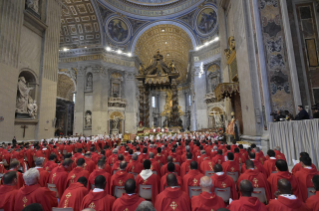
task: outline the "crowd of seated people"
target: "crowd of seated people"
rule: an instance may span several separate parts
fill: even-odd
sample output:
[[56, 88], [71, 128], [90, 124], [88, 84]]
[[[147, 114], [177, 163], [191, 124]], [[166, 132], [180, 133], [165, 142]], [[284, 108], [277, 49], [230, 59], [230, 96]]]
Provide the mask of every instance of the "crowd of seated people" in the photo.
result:
[[2, 177], [0, 184], [0, 208], [5, 211], [38, 210], [50, 211], [54, 208], [71, 208], [75, 211], [136, 211], [156, 210], [161, 211], [210, 211], [215, 210], [248, 211], [252, 210], [267, 211], [319, 211], [319, 173], [307, 152], [301, 152], [299, 160], [290, 173], [287, 163], [286, 158], [279, 147], [268, 150], [266, 155], [253, 143], [247, 150], [240, 144], [234, 142], [230, 145], [217, 141], [212, 141], [208, 139], [198, 140], [171, 139], [167, 140], [129, 142], [118, 145], [108, 140], [67, 142], [63, 143], [46, 142], [30, 144], [10, 145], [2, 144], [0, 148], [0, 173]]

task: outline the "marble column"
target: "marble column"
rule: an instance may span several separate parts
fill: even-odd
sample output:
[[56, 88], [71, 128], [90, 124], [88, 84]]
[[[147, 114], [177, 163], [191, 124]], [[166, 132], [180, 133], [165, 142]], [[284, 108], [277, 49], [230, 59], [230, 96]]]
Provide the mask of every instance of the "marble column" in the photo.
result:
[[179, 104], [178, 99], [178, 95], [177, 84], [176, 79], [173, 79], [172, 82], [172, 101], [173, 105], [172, 110], [172, 116], [171, 121], [173, 126], [178, 126], [179, 124], [179, 110], [178, 108]]
[[92, 67], [93, 77], [93, 101], [92, 120], [92, 134], [103, 134], [102, 126], [102, 122], [105, 120], [102, 118], [101, 119], [102, 114], [101, 112], [102, 104], [102, 100], [101, 96], [102, 92], [102, 82], [101, 77], [103, 73], [103, 70], [101, 65], [97, 65]]
[[86, 71], [84, 66], [82, 66], [78, 68], [77, 80], [76, 95], [75, 101], [74, 116], [74, 129], [73, 134], [79, 134], [77, 135], [83, 134], [84, 122], [84, 118], [85, 94], [84, 94], [86, 78]]
[[145, 111], [144, 107], [145, 103], [144, 105], [145, 92], [145, 88], [142, 82], [141, 81], [137, 82], [140, 84], [138, 84], [139, 92], [139, 120], [141, 123], [142, 121], [145, 127]]
[[145, 127], [150, 127], [150, 99], [149, 101], [150, 95], [150, 91], [147, 89], [145, 89], [144, 101], [144, 105], [145, 111], [144, 109], [145, 114], [144, 119], [145, 117]]

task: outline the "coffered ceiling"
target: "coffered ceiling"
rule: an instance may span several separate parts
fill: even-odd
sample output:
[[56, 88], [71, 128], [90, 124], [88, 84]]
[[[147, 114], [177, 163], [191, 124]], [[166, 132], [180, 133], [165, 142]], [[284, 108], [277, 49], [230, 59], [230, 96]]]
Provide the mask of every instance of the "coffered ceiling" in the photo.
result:
[[73, 48], [95, 46], [101, 45], [101, 31], [97, 16], [93, 6], [91, 0], [62, 0], [64, 5], [62, 9], [61, 24], [60, 46], [62, 47]]
[[180, 74], [180, 77], [178, 78], [178, 82], [182, 83], [186, 81], [189, 52], [193, 48], [191, 39], [185, 31], [178, 27], [173, 25], [159, 25], [149, 29], [141, 35], [137, 42], [134, 54], [138, 56], [145, 67], [149, 66], [153, 62], [153, 57], [156, 53], [158, 49], [163, 56], [165, 63], [169, 64], [173, 59], [175, 63], [177, 70]]

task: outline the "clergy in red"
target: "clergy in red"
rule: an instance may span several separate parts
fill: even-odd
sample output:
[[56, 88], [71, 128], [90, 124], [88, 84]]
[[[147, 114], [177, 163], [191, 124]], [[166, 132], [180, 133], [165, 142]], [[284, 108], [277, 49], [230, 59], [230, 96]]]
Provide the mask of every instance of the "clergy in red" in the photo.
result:
[[155, 156], [153, 152], [150, 152], [149, 155], [149, 159], [151, 162], [151, 169], [153, 172], [157, 172], [156, 173], [159, 177], [160, 179], [160, 170], [161, 166], [160, 168], [160, 163], [155, 160], [154, 157]]
[[77, 182], [72, 184], [67, 188], [63, 194], [62, 198], [60, 200], [58, 207], [61, 208], [66, 208], [70, 207], [74, 210], [72, 211], [80, 211], [81, 205], [81, 203], [83, 199], [88, 193], [89, 192], [87, 188], [87, 179], [84, 177], [80, 177]]
[[111, 211], [115, 199], [113, 196], [106, 194], [104, 190], [106, 185], [106, 179], [101, 175], [100, 175], [95, 178], [95, 186], [94, 190], [92, 190], [83, 198], [81, 206], [81, 210], [85, 209], [86, 208], [91, 208], [97, 211]]
[[[238, 164], [238, 162], [234, 160], [234, 154], [232, 152], [228, 152], [230, 153], [227, 153], [227, 158], [229, 159], [222, 164], [223, 169], [226, 174], [231, 174], [235, 175], [236, 172], [238, 177], [240, 176], [239, 162]], [[234, 181], [235, 182], [238, 180]]]
[[14, 160], [10, 162], [10, 166], [9, 169], [11, 169], [6, 172], [8, 172], [13, 171], [17, 173], [18, 179], [16, 186], [17, 189], [21, 188], [24, 184], [24, 182], [22, 172], [21, 174], [18, 170], [20, 167], [20, 162], [16, 160]]
[[109, 189], [110, 189], [109, 185], [111, 180], [111, 175], [107, 172], [104, 170], [106, 162], [102, 159], [101, 158], [98, 162], [98, 168], [93, 171], [90, 175], [88, 180], [89, 184], [89, 188], [92, 188], [90, 187], [94, 186], [94, 181], [97, 176], [102, 175], [105, 177], [107, 182], [105, 190], [106, 193], [109, 193]]
[[39, 171], [40, 177], [39, 181], [38, 181], [41, 187], [47, 187], [47, 184], [49, 179], [50, 173], [43, 169], [43, 165], [45, 158], [41, 157], [40, 157], [36, 159], [35, 162], [36, 167], [35, 168]]
[[114, 153], [112, 155], [107, 158], [107, 163], [112, 167], [115, 162], [117, 161], [118, 157], [117, 153], [118, 155], [118, 150], [117, 149], [113, 149], [112, 153]]
[[217, 150], [217, 155], [213, 157], [215, 158], [212, 159], [212, 162], [216, 164], [220, 164], [221, 165], [224, 161], [225, 163], [225, 157], [224, 159], [223, 153], [221, 149]]
[[168, 163], [167, 167], [168, 171], [168, 173], [167, 173], [161, 177], [160, 184], [160, 192], [162, 192], [167, 186], [168, 188], [167, 182], [166, 184], [166, 179], [167, 175], [171, 173], [175, 174], [176, 177], [178, 182], [178, 186], [182, 188], [182, 178], [174, 173], [175, 171], [175, 167], [174, 163]]
[[128, 173], [129, 172], [137, 175], [138, 174], [143, 170], [143, 164], [141, 164], [138, 160], [138, 156], [135, 152], [132, 157], [132, 161], [129, 163], [128, 164], [126, 169]]
[[264, 162], [263, 166], [265, 169], [267, 173], [267, 177], [268, 177], [272, 174], [270, 173], [276, 172], [276, 168], [275, 164], [277, 159], [276, 160], [275, 153], [273, 150], [268, 150], [267, 155], [268, 153], [269, 159]]
[[96, 168], [96, 164], [95, 163], [91, 158], [91, 152], [86, 152], [85, 154], [84, 161], [85, 159], [84, 169], [88, 171], [90, 173], [92, 173], [95, 168]]
[[152, 194], [151, 198], [153, 203], [155, 202], [155, 199], [159, 191], [158, 190], [159, 183], [158, 176], [153, 173], [150, 168], [151, 168], [151, 161], [149, 160], [145, 160], [143, 164], [144, 168], [144, 170], [138, 175], [136, 179], [137, 193], [139, 193], [140, 184], [141, 185], [151, 185], [152, 187]]
[[192, 210], [193, 211], [206, 211], [217, 210], [220, 208], [225, 208], [226, 206], [222, 198], [218, 196], [217, 196], [215, 192], [211, 192], [212, 187], [213, 188], [212, 180], [209, 176], [205, 176], [200, 179], [200, 184], [202, 191], [198, 196], [193, 196], [191, 200]]
[[311, 196], [306, 200], [306, 204], [308, 208], [312, 211], [318, 211], [319, 209], [319, 175], [314, 175], [312, 179], [313, 184], [316, 191], [316, 194]]
[[[161, 168], [161, 175], [166, 175], [164, 174], [168, 173], [167, 166], [168, 163], [173, 162], [173, 158], [172, 156], [168, 156], [167, 159], [167, 164], [163, 165]], [[179, 176], [180, 174], [180, 166], [177, 164], [175, 164], [175, 174], [176, 172]]]
[[187, 151], [186, 156], [187, 160], [184, 162], [183, 163], [181, 166], [180, 171], [180, 175], [183, 179], [184, 175], [186, 175], [190, 170], [190, 164], [192, 161], [192, 153], [188, 152]]
[[114, 172], [119, 170], [120, 168], [119, 169], [120, 163], [120, 162], [124, 161], [124, 156], [121, 154], [118, 155], [118, 160], [113, 164], [112, 169], [112, 174], [114, 174]]
[[54, 168], [58, 166], [58, 164], [56, 162], [57, 156], [55, 154], [51, 154], [49, 157], [49, 160], [43, 165], [43, 169], [44, 169], [49, 172], [51, 172]]
[[2, 209], [5, 211], [10, 211], [14, 210], [15, 200], [16, 195], [18, 191], [18, 189], [16, 189], [17, 178], [17, 174], [14, 172], [12, 171], [7, 173], [2, 177], [3, 183], [2, 187], [1, 185], [0, 188], [0, 199], [1, 197], [0, 204], [0, 209]]
[[229, 210], [232, 211], [267, 211], [267, 210], [266, 206], [262, 203], [261, 203], [257, 197], [252, 197], [253, 190], [254, 190], [253, 186], [251, 182], [247, 180], [242, 180], [240, 183], [239, 187], [240, 193], [241, 196], [239, 200], [232, 201], [228, 207]]
[[14, 210], [16, 211], [20, 211], [26, 206], [33, 203], [38, 203], [42, 205], [44, 211], [51, 211], [52, 207], [56, 207], [58, 205], [56, 195], [56, 193], [51, 191], [47, 188], [46, 187], [42, 187], [38, 184], [39, 172], [37, 169], [31, 168], [33, 169], [30, 169], [24, 173], [23, 177], [25, 181], [25, 186], [21, 188], [18, 192], [16, 196]]
[[[293, 167], [292, 172], [294, 175], [300, 170], [303, 168], [300, 162], [298, 163]], [[309, 157], [309, 154], [306, 152], [301, 152], [300, 154], [300, 158], [303, 157]], [[315, 166], [313, 163], [311, 167], [316, 169], [317, 170], [316, 166]]]
[[187, 193], [188, 196], [189, 194], [189, 186], [199, 186], [200, 177], [201, 179], [204, 175], [198, 169], [198, 165], [196, 161], [192, 161], [190, 164], [190, 171], [185, 175], [184, 175], [183, 179], [183, 183], [182, 190]]
[[[238, 199], [238, 195], [235, 186], [235, 184], [232, 178], [224, 173], [223, 170], [222, 166], [220, 164], [216, 164], [214, 167], [214, 172], [216, 173], [212, 176], [211, 177], [213, 181], [214, 188], [224, 189], [229, 187], [231, 192], [231, 194], [230, 198], [231, 198], [234, 200]], [[215, 189], [212, 189], [212, 193], [214, 190]]]
[[169, 174], [167, 177], [167, 183], [169, 187], [167, 188], [156, 197], [155, 208], [158, 211], [166, 211], [170, 210], [179, 211], [191, 211], [191, 205], [189, 196], [184, 192], [183, 193], [182, 189], [177, 187], [178, 186], [177, 179], [175, 175], [176, 174]]
[[69, 174], [67, 180], [67, 184], [69, 185], [75, 182], [81, 177], [83, 176], [88, 179], [90, 174], [87, 170], [84, 169], [85, 160], [82, 158], [81, 158], [77, 160], [77, 167], [72, 170]]
[[309, 210], [306, 205], [302, 200], [297, 198], [296, 196], [292, 194], [292, 189], [291, 185], [289, 181], [285, 179], [280, 179], [278, 182], [279, 195], [277, 199], [270, 200], [269, 204], [267, 205], [267, 209], [270, 211], [307, 211]]
[[[264, 174], [267, 179], [267, 176], [268, 178], [267, 173], [265, 169], [261, 163], [257, 160], [255, 158], [255, 153], [251, 152], [249, 152], [248, 155], [249, 155], [249, 159], [254, 162], [255, 169]], [[245, 172], [247, 168], [245, 167], [245, 163], [244, 163], [241, 168], [241, 173], [244, 173]]]
[[247, 169], [239, 178], [237, 182], [237, 186], [239, 186], [241, 181], [243, 180], [247, 180], [251, 182], [252, 183], [254, 188], [264, 188], [265, 190], [267, 201], [274, 197], [271, 197], [271, 193], [268, 182], [267, 183], [267, 178], [261, 173], [258, 170], [254, 169], [254, 163], [250, 160], [246, 160], [245, 165]]
[[125, 183], [124, 188], [125, 186], [125, 193], [120, 198], [116, 199], [113, 205], [112, 211], [135, 211], [138, 206], [141, 202], [145, 201], [144, 199], [138, 196], [135, 192], [136, 188], [136, 184], [134, 179], [128, 179]]
[[62, 165], [55, 168], [50, 172], [49, 181], [47, 182], [51, 184], [55, 184], [55, 185], [58, 191], [59, 198], [61, 198], [65, 189], [66, 189], [68, 184], [67, 182], [68, 174], [67, 170], [68, 171], [72, 168], [73, 160], [68, 158], [62, 162]]
[[110, 190], [111, 195], [114, 195], [114, 190], [115, 186], [124, 186], [125, 182], [129, 179], [134, 179], [134, 176], [126, 171], [127, 162], [123, 161], [120, 164], [120, 170], [119, 170], [111, 177]]
[[267, 180], [270, 185], [272, 199], [273, 198], [275, 193], [278, 189], [278, 181], [281, 179], [287, 179], [290, 183], [292, 187], [293, 193], [296, 197], [301, 198], [302, 198], [301, 193], [301, 192], [299, 189], [299, 185], [297, 180], [293, 174], [289, 173], [288, 168], [286, 161], [280, 159], [276, 161], [276, 163], [277, 173], [273, 173], [269, 176]]
[[308, 192], [307, 188], [309, 188], [313, 187], [313, 183], [311, 181], [314, 175], [319, 175], [319, 172], [315, 169], [311, 167], [312, 163], [312, 161], [310, 157], [301, 157], [300, 160], [301, 164], [303, 168], [296, 173], [296, 175], [295, 175], [299, 183], [299, 185], [302, 197], [304, 197], [301, 199], [305, 202], [308, 197]]

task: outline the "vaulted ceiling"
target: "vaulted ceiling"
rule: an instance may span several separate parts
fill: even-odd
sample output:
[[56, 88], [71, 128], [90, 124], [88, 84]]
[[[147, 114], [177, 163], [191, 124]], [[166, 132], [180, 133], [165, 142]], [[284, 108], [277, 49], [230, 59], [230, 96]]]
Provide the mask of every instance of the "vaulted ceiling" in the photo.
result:
[[101, 45], [101, 31], [97, 16], [93, 6], [91, 0], [62, 0], [64, 5], [62, 11], [61, 24], [60, 47], [75, 48], [82, 47], [97, 46]]
[[173, 59], [175, 63], [177, 70], [181, 74], [177, 81], [182, 83], [185, 82], [187, 74], [187, 68], [188, 64], [189, 52], [193, 48], [191, 39], [186, 32], [182, 29], [176, 26], [172, 25], [158, 25], [160, 26], [155, 26], [149, 29], [141, 35], [137, 42], [134, 54], [138, 56], [145, 67], [149, 66], [153, 60], [152, 61], [153, 57], [156, 53], [158, 49], [163, 56], [165, 63], [169, 64]]
[[63, 74], [59, 74], [58, 77], [58, 82], [57, 97], [67, 100], [72, 101], [73, 95], [73, 93], [75, 90], [74, 82], [71, 80], [69, 76]]

